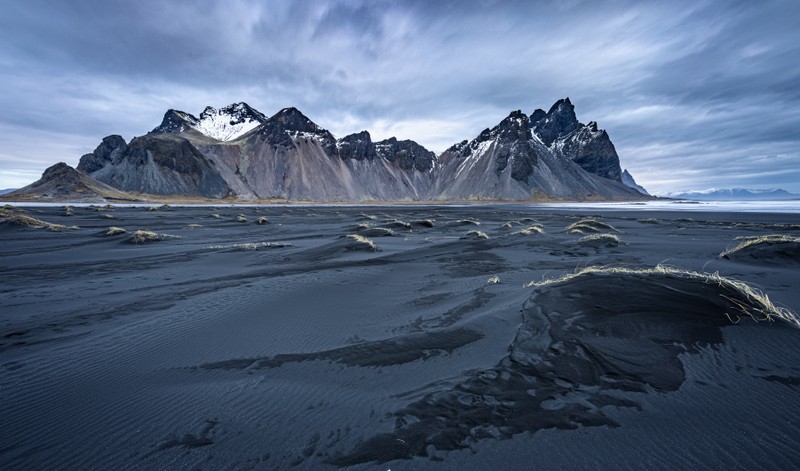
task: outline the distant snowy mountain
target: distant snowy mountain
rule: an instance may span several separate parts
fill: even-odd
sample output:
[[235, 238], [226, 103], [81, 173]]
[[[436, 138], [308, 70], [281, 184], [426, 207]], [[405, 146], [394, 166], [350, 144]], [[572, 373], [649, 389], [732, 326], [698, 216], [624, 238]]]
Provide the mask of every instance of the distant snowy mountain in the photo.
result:
[[700, 200], [779, 200], [800, 199], [800, 195], [791, 193], [781, 189], [769, 189], [763, 190], [736, 188], [728, 189], [719, 189], [714, 188], [706, 190], [700, 190], [668, 193], [663, 196], [672, 198]]

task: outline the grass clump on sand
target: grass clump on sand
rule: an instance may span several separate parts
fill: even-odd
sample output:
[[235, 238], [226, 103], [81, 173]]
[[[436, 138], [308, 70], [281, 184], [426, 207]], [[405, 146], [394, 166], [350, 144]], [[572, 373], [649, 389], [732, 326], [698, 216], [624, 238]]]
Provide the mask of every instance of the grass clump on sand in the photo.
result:
[[497, 275], [491, 277], [487, 280], [487, 284], [492, 284], [492, 285], [501, 283], [500, 282], [500, 280], [499, 276], [495, 276]]
[[389, 221], [380, 225], [381, 227], [390, 228], [400, 228], [411, 229], [412, 227], [410, 223], [401, 220], [395, 219], [396, 220]]
[[484, 232], [478, 230], [474, 230], [466, 233], [466, 235], [462, 238], [484, 239], [489, 239], [490, 237]]
[[412, 219], [411, 224], [415, 226], [419, 226], [431, 228], [435, 226], [435, 220], [431, 219], [420, 219], [418, 220], [413, 220]]
[[6, 222], [15, 225], [37, 229], [46, 229], [53, 232], [59, 232], [67, 230], [78, 230], [79, 226], [68, 226], [47, 222], [33, 217], [20, 211], [16, 211], [12, 209], [13, 207], [7, 205], [0, 209], [0, 223]]
[[391, 229], [382, 227], [367, 227], [360, 230], [362, 236], [369, 237], [387, 237], [394, 236], [395, 232]]
[[214, 213], [210, 216], [213, 218], [218, 219], [222, 219], [222, 217], [221, 215], [217, 213]]
[[619, 245], [621, 241], [619, 237], [613, 234], [605, 233], [599, 233], [595, 234], [591, 234], [580, 238], [578, 242], [582, 244], [597, 245], [603, 245], [611, 247], [615, 247]]
[[237, 215], [236, 220], [238, 222], [243, 223], [247, 222], [247, 218], [242, 214], [238, 214], [240, 215]]
[[347, 247], [350, 250], [363, 250], [378, 251], [379, 247], [371, 240], [361, 235], [355, 234], [347, 234], [344, 238], [348, 239], [349, 243]]
[[539, 224], [534, 224], [527, 227], [517, 231], [515, 231], [511, 234], [529, 235], [542, 234], [544, 230], [543, 226]]
[[133, 232], [129, 238], [129, 242], [136, 244], [140, 244], [149, 242], [154, 241], [159, 241], [176, 238], [179, 238], [179, 236], [166, 234], [160, 234], [155, 232], [143, 230], [138, 230]]
[[148, 211], [158, 211], [158, 208], [154, 206], [149, 206], [145, 209]]
[[291, 247], [293, 244], [286, 242], [251, 242], [247, 243], [239, 243], [228, 245], [218, 245], [208, 246], [207, 249], [218, 250], [248, 251], [256, 251], [263, 248], [274, 248]]
[[200, 228], [203, 226], [200, 224], [192, 223], [187, 225], [187, 228], [191, 229], [195, 229]]
[[454, 221], [448, 225], [455, 226], [460, 226], [469, 225], [480, 226], [481, 224], [479, 221], [471, 219], [464, 219], [460, 220]]
[[68, 205], [64, 207], [65, 215], [66, 216], [72, 216], [74, 213], [74, 207]]
[[127, 230], [123, 228], [115, 226], [111, 226], [106, 233], [107, 236], [113, 236], [127, 233]]
[[256, 223], [260, 225], [263, 225], [267, 223], [268, 222], [268, 218], [265, 216], [261, 216], [257, 218]]
[[737, 317], [736, 321], [726, 313], [732, 323], [737, 323], [741, 315], [749, 317], [756, 321], [774, 321], [777, 317], [800, 328], [800, 318], [793, 312], [786, 308], [777, 306], [771, 302], [766, 294], [744, 282], [721, 276], [718, 272], [712, 273], [703, 273], [661, 265], [647, 269], [640, 269], [619, 267], [590, 266], [578, 270], [574, 273], [551, 279], [547, 279], [537, 282], [529, 282], [523, 286], [536, 288], [568, 282], [576, 278], [586, 276], [604, 276], [623, 275], [635, 277], [659, 277], [698, 281], [702, 283], [716, 285], [737, 298], [720, 293], [720, 295], [732, 304], [739, 312], [733, 314]]
[[590, 218], [584, 218], [566, 227], [567, 232], [574, 234], [595, 233], [607, 230], [618, 232], [620, 231], [612, 225]]
[[788, 244], [800, 244], [800, 237], [776, 234], [771, 234], [769, 235], [751, 237], [738, 237], [734, 240], [742, 240], [739, 244], [733, 248], [729, 248], [720, 253], [719, 258], [729, 258], [737, 252], [741, 251], [750, 247], [761, 245]]

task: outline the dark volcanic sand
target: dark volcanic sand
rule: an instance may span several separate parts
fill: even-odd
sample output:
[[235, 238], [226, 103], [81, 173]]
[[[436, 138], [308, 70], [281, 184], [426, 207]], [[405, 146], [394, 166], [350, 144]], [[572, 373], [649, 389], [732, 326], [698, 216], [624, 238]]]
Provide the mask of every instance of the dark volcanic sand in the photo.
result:
[[[336, 469], [645, 469], [789, 469], [800, 461], [800, 329], [782, 321], [757, 323], [739, 315], [737, 304], [748, 303], [717, 284], [664, 276], [586, 275], [548, 286], [524, 288], [524, 283], [557, 277], [592, 264], [652, 269], [657, 263], [736, 278], [761, 288], [776, 304], [800, 311], [800, 275], [796, 251], [759, 247], [757, 254], [720, 260], [718, 253], [737, 244], [736, 237], [772, 234], [800, 235], [800, 215], [591, 211], [621, 242], [579, 240], [590, 233], [570, 233], [565, 229], [587, 213], [522, 205], [334, 207], [330, 206], [121, 208], [76, 207], [69, 217], [62, 207], [26, 208], [33, 217], [81, 229], [57, 233], [0, 223], [0, 469]], [[134, 244], [127, 239], [137, 228], [179, 237]], [[515, 233], [535, 224], [543, 226], [544, 234]], [[124, 227], [129, 234], [104, 235], [110, 226]], [[375, 248], [346, 234], [369, 235]]]

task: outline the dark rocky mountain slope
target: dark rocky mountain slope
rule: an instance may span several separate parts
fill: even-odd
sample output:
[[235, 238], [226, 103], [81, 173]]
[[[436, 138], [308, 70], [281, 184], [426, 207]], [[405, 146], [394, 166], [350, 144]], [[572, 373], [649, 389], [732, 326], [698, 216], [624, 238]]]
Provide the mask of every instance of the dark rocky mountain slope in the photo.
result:
[[539, 109], [529, 116], [517, 110], [492, 129], [487, 129], [474, 139], [456, 144], [438, 156], [413, 141], [391, 138], [375, 143], [367, 130], [338, 139], [295, 108], [284, 108], [269, 118], [242, 102], [218, 109], [207, 107], [198, 117], [178, 110], [167, 110], [160, 125], [146, 135], [127, 142], [116, 134], [105, 138], [94, 152], [81, 157], [78, 169], [119, 190], [146, 194], [212, 198], [235, 197], [244, 200], [271, 198], [314, 201], [465, 200], [591, 199], [639, 199], [643, 194], [623, 184], [618, 155], [607, 133], [591, 121], [587, 126], [578, 121], [569, 98], [557, 101], [547, 113]]

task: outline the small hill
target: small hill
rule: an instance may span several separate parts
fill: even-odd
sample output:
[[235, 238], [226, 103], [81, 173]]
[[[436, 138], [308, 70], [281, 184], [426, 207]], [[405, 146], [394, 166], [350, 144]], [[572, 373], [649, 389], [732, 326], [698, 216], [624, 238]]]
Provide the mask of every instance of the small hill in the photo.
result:
[[61, 162], [46, 169], [39, 180], [29, 185], [1, 196], [0, 200], [9, 201], [62, 202], [83, 202], [140, 201], [137, 197], [131, 194], [123, 192], [97, 180], [83, 172], [75, 169], [65, 163]]

